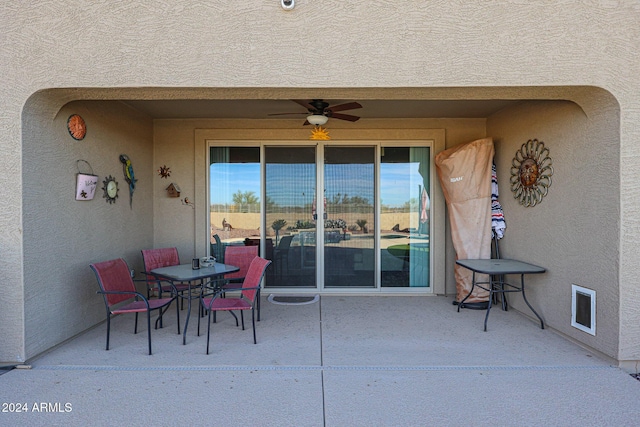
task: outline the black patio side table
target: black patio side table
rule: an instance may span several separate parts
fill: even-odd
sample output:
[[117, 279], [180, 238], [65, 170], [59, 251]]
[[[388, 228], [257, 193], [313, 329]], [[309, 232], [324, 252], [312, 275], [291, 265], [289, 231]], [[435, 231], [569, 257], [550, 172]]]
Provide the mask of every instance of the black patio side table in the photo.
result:
[[[487, 331], [487, 322], [491, 307], [494, 293], [499, 293], [504, 294], [510, 292], [521, 292], [524, 300], [527, 305], [540, 321], [541, 329], [544, 329], [544, 324], [542, 319], [533, 308], [526, 298], [524, 276], [526, 274], [538, 274], [543, 273], [547, 270], [542, 267], [516, 260], [510, 259], [463, 259], [455, 261], [456, 263], [472, 271], [472, 288], [469, 293], [458, 305], [458, 313], [464, 302], [472, 294], [473, 290], [476, 286], [489, 292], [489, 301], [484, 323], [484, 331]], [[508, 274], [516, 274], [520, 275], [520, 286], [511, 284], [504, 280], [494, 280], [493, 277], [503, 277]], [[476, 273], [486, 274], [489, 275], [489, 281], [476, 282]]]

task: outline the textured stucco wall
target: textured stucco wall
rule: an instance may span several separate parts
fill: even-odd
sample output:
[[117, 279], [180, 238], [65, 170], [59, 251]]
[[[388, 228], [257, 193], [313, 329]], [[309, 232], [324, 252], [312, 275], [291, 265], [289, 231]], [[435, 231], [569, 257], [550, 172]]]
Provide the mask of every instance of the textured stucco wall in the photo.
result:
[[[640, 297], [637, 241], [640, 236], [640, 179], [638, 142], [640, 138], [640, 59], [637, 54], [640, 14], [639, 4], [633, 1], [524, 3], [517, 1], [454, 2], [442, 1], [408, 3], [392, 1], [347, 2], [332, 0], [317, 2], [298, 0], [294, 11], [284, 12], [277, 1], [201, 2], [157, 1], [150, 8], [145, 1], [49, 1], [16, 5], [4, 2], [0, 7], [0, 63], [2, 111], [0, 115], [0, 147], [6, 160], [0, 174], [4, 195], [0, 210], [1, 269], [5, 284], [0, 287], [0, 334], [3, 338], [0, 361], [25, 356], [22, 317], [25, 282], [22, 221], [30, 213], [23, 210], [23, 129], [34, 124], [22, 113], [28, 98], [38, 91], [50, 88], [96, 88], [71, 90], [61, 94], [60, 100], [143, 97], [197, 98], [211, 96], [288, 98], [319, 93], [305, 88], [327, 88], [325, 97], [350, 98], [362, 88], [370, 98], [430, 99], [570, 99], [579, 103], [580, 93], [572, 91], [573, 86], [597, 86], [609, 91], [619, 103], [620, 127], [620, 282], [620, 313], [619, 358], [640, 360], [640, 312], [635, 303]], [[320, 31], [331, 36], [330, 48], [313, 49]]]
[[[151, 245], [153, 240], [153, 222], [151, 193], [152, 123], [150, 119], [126, 108], [117, 102], [72, 102], [62, 107], [56, 115], [48, 120], [41, 114], [24, 133], [23, 157], [24, 257], [24, 305], [25, 349], [27, 356], [33, 356], [96, 324], [105, 318], [104, 305], [101, 296], [96, 294], [98, 288], [95, 277], [89, 267], [89, 263], [122, 257], [137, 271], [141, 270], [140, 249]], [[99, 180], [94, 199], [89, 201], [75, 201], [75, 189], [78, 158], [88, 161]], [[83, 141], [72, 140], [66, 129], [67, 118], [74, 113], [80, 114], [87, 124], [87, 135]], [[127, 154], [132, 161], [137, 182], [131, 209], [129, 203], [129, 193], [119, 154]], [[116, 203], [108, 204], [103, 197], [103, 181], [108, 174], [117, 179], [119, 190]], [[80, 164], [82, 172], [90, 171], [86, 164]], [[37, 109], [29, 109], [28, 114], [35, 114]]]
[[[494, 138], [501, 201], [507, 223], [505, 236], [500, 243], [502, 257], [526, 260], [545, 267], [548, 271], [543, 275], [531, 275], [526, 278], [528, 299], [549, 326], [612, 357], [618, 354], [620, 287], [610, 285], [619, 281], [619, 178], [613, 171], [619, 170], [618, 128], [607, 124], [593, 115], [589, 116], [578, 105], [567, 102], [538, 102], [526, 102], [488, 118], [487, 133]], [[554, 172], [548, 195], [536, 207], [525, 207], [518, 203], [510, 189], [510, 170], [515, 154], [530, 138], [543, 141], [552, 160]], [[596, 337], [571, 327], [571, 284], [576, 284], [595, 290], [597, 303]], [[513, 293], [509, 300], [512, 306], [529, 316], [534, 316], [519, 295]], [[518, 276], [509, 278], [518, 282]]]

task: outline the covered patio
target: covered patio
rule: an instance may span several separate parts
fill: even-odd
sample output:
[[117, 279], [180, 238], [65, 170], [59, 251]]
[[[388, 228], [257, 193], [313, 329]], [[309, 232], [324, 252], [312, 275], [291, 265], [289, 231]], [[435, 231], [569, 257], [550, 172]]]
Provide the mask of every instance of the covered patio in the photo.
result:
[[[133, 335], [133, 316], [118, 316], [113, 320], [110, 351], [105, 351], [106, 324], [100, 324], [41, 355], [22, 369], [14, 369], [0, 376], [2, 402], [28, 403], [29, 413], [2, 413], [2, 421], [8, 425], [177, 425], [244, 425], [347, 426], [398, 425], [583, 425], [637, 425], [637, 403], [640, 399], [640, 383], [610, 360], [578, 346], [551, 329], [542, 330], [536, 322], [515, 310], [492, 309], [487, 332], [482, 332], [484, 310], [456, 310], [448, 296], [379, 297], [323, 296], [316, 302], [300, 305], [273, 304], [263, 295], [261, 320], [257, 325], [258, 345], [253, 344], [250, 323], [245, 331], [236, 327], [231, 316], [221, 314], [212, 329], [211, 355], [205, 355], [206, 324], [198, 337], [194, 316], [184, 346], [175, 329], [175, 310], [167, 312], [164, 328], [152, 331], [153, 356], [147, 356], [145, 322], [141, 321], [139, 334]], [[57, 412], [33, 412], [33, 404], [45, 402]]]

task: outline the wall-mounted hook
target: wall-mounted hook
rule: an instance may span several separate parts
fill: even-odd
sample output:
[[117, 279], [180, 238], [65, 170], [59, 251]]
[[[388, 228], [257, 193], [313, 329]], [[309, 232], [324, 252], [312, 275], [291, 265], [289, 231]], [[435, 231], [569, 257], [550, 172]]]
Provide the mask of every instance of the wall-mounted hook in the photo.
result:
[[183, 205], [187, 205], [192, 207], [192, 209], [195, 209], [194, 203], [189, 200], [188, 197], [183, 198], [185, 199], [181, 199], [181, 201]]

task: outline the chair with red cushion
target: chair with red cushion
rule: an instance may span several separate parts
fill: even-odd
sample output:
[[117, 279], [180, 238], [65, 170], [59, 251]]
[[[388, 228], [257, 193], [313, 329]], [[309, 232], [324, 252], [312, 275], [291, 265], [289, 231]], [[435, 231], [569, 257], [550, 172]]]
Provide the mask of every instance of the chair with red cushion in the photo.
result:
[[226, 274], [224, 278], [226, 282], [225, 287], [233, 287], [238, 288], [237, 284], [243, 282], [250, 265], [254, 258], [258, 256], [259, 246], [226, 246], [224, 254], [224, 263], [226, 264], [235, 266], [240, 268], [237, 272]]
[[[180, 261], [177, 248], [173, 247], [168, 248], [146, 249], [141, 251], [142, 255], [147, 285], [147, 298], [150, 298], [152, 290], [158, 290], [158, 298], [162, 298], [163, 292], [168, 292], [175, 291], [181, 294], [189, 291], [189, 285], [184, 283], [170, 284], [169, 282], [162, 280], [150, 273], [153, 269], [177, 265], [179, 265]], [[184, 299], [182, 299], [182, 308], [184, 308]]]
[[[163, 317], [163, 309], [168, 308], [173, 301], [177, 298], [174, 291], [172, 298], [149, 299], [137, 291], [125, 259], [120, 258], [90, 265], [96, 276], [100, 289], [98, 293], [103, 295], [107, 317], [107, 333], [106, 350], [109, 350], [110, 326], [111, 315], [135, 313], [135, 326], [134, 333], [137, 335], [138, 313], [146, 312], [147, 320], [149, 355], [152, 355], [151, 336], [151, 312], [159, 309], [159, 318]], [[177, 321], [178, 335], [180, 333], [179, 310], [176, 302]]]
[[[235, 266], [240, 268], [237, 272], [231, 273], [224, 276], [225, 283], [222, 287], [223, 289], [238, 288], [240, 284], [242, 284], [252, 261], [255, 257], [259, 256], [259, 246], [252, 245], [250, 246], [226, 246], [224, 258], [226, 264]], [[258, 290], [258, 302], [257, 306], [258, 310], [258, 321], [260, 321], [260, 293]], [[214, 323], [215, 321], [215, 314], [214, 316]]]
[[[244, 278], [242, 285], [235, 289], [229, 288], [221, 289], [211, 296], [201, 296], [201, 303], [204, 309], [208, 311], [207, 348], [207, 354], [209, 354], [210, 331], [212, 322], [211, 313], [215, 313], [218, 311], [225, 311], [232, 312], [238, 310], [240, 313], [243, 331], [245, 329], [244, 324], [243, 311], [247, 310], [251, 310], [252, 316], [253, 339], [255, 344], [257, 344], [255, 326], [255, 314], [256, 302], [259, 297], [260, 284], [267, 268], [271, 261], [257, 256], [252, 260]], [[231, 297], [221, 298], [222, 292], [240, 291], [240, 295], [236, 297]], [[236, 327], [238, 325], [236, 317]]]

